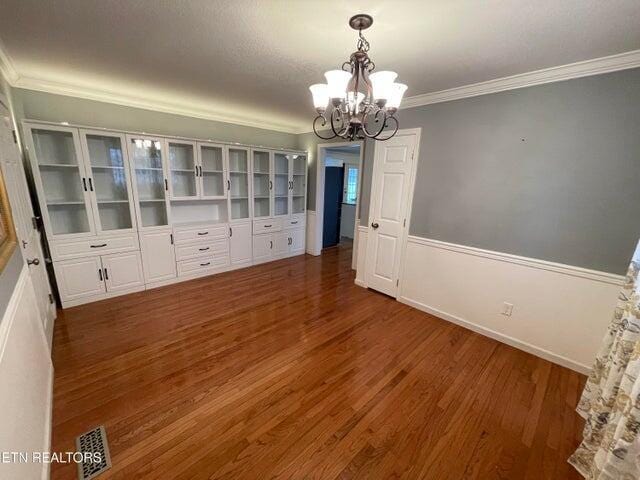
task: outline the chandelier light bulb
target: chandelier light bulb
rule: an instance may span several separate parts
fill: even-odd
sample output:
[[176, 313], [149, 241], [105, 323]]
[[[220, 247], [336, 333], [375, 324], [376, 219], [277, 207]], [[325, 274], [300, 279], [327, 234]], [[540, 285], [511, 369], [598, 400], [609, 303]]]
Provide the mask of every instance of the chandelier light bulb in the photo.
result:
[[329, 93], [327, 84], [315, 84], [308, 87], [312, 94], [314, 107], [318, 111], [325, 111], [327, 107], [329, 100]]
[[324, 74], [327, 81], [329, 98], [334, 99], [344, 99], [346, 95], [346, 91], [347, 85], [352, 76], [351, 73], [341, 70], [331, 70]]
[[402, 100], [404, 94], [408, 87], [404, 84], [398, 83], [393, 83], [391, 87], [391, 92], [389, 97], [387, 100], [386, 107], [389, 109], [398, 109]]
[[397, 73], [390, 71], [382, 71], [373, 73], [369, 76], [372, 86], [373, 94], [375, 101], [384, 100], [388, 100], [392, 94], [392, 86], [397, 77]]

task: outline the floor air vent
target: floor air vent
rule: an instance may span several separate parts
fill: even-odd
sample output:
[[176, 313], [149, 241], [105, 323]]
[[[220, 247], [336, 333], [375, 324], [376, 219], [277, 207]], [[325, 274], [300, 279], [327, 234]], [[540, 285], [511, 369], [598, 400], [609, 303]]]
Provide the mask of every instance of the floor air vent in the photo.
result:
[[99, 426], [92, 430], [81, 435], [76, 438], [76, 447], [78, 452], [82, 453], [83, 457], [83, 461], [78, 464], [78, 476], [79, 480], [89, 480], [96, 477], [111, 467], [111, 462], [105, 430], [103, 426]]

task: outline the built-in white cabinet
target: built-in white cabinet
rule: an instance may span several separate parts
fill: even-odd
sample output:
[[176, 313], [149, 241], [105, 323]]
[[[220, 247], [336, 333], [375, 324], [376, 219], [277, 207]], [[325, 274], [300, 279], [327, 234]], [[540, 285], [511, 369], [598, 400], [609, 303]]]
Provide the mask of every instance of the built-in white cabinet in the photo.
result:
[[169, 227], [169, 206], [168, 197], [169, 185], [164, 156], [164, 144], [163, 139], [157, 137], [126, 135], [131, 166], [133, 188], [136, 201], [136, 209], [138, 221], [138, 228], [142, 230], [150, 228]]
[[56, 273], [58, 289], [63, 301], [74, 301], [85, 297], [98, 296], [106, 292], [100, 256], [61, 261], [54, 263], [54, 269]]
[[128, 160], [124, 136], [120, 134], [55, 126], [25, 123], [27, 146], [44, 222], [50, 240], [136, 231]]
[[125, 293], [144, 289], [144, 279], [140, 251], [127, 252], [101, 256], [87, 257], [62, 261], [54, 263], [54, 269], [56, 273], [58, 286], [62, 300], [68, 304], [73, 304], [88, 297], [92, 297], [96, 300], [103, 298], [112, 293]]
[[229, 203], [229, 222], [248, 221], [251, 216], [251, 207], [250, 198], [251, 194], [250, 183], [250, 172], [249, 149], [240, 147], [227, 147], [228, 171]]
[[231, 265], [237, 266], [244, 265], [250, 265], [252, 261], [252, 227], [251, 223], [238, 223], [230, 225], [229, 230], [230, 258]]
[[205, 275], [209, 275], [305, 252], [307, 157], [299, 153], [146, 134], [133, 134], [44, 122], [24, 121], [25, 139], [62, 303], [66, 307]]
[[172, 140], [170, 139], [166, 141], [168, 156], [169, 186], [170, 198], [173, 200], [183, 200], [196, 199], [201, 196], [199, 164], [196, 159], [196, 148], [194, 142]]
[[177, 271], [179, 277], [190, 276], [199, 276], [227, 270], [230, 265], [229, 235], [230, 231], [228, 225], [212, 224], [202, 224], [174, 227], [173, 234], [175, 239], [176, 251]]
[[105, 281], [107, 292], [129, 291], [134, 288], [143, 287], [145, 282], [144, 278], [140, 251], [132, 251], [130, 252], [101, 256], [103, 271], [103, 276]]
[[174, 247], [174, 240], [172, 231], [169, 229], [165, 230], [140, 232], [140, 243], [145, 281], [148, 283], [160, 282], [174, 279], [176, 276], [176, 265]]

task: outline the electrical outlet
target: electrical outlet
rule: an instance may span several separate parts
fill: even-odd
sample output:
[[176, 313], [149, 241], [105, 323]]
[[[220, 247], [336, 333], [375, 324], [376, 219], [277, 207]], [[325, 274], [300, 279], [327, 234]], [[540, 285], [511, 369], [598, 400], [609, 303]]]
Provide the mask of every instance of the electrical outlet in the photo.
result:
[[501, 313], [501, 314], [505, 316], [511, 316], [512, 314], [514, 305], [510, 303], [506, 302], [503, 303], [503, 307]]

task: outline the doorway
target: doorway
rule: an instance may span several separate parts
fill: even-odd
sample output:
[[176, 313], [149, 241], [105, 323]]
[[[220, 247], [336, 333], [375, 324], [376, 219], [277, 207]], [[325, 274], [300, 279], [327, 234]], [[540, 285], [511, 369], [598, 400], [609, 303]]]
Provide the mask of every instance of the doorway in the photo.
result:
[[315, 247], [311, 253], [319, 255], [322, 249], [336, 247], [343, 248], [352, 255], [352, 268], [355, 268], [357, 229], [361, 180], [363, 149], [363, 142], [347, 142], [341, 143], [322, 144], [318, 146], [318, 152], [316, 192], [316, 224], [313, 242]]

